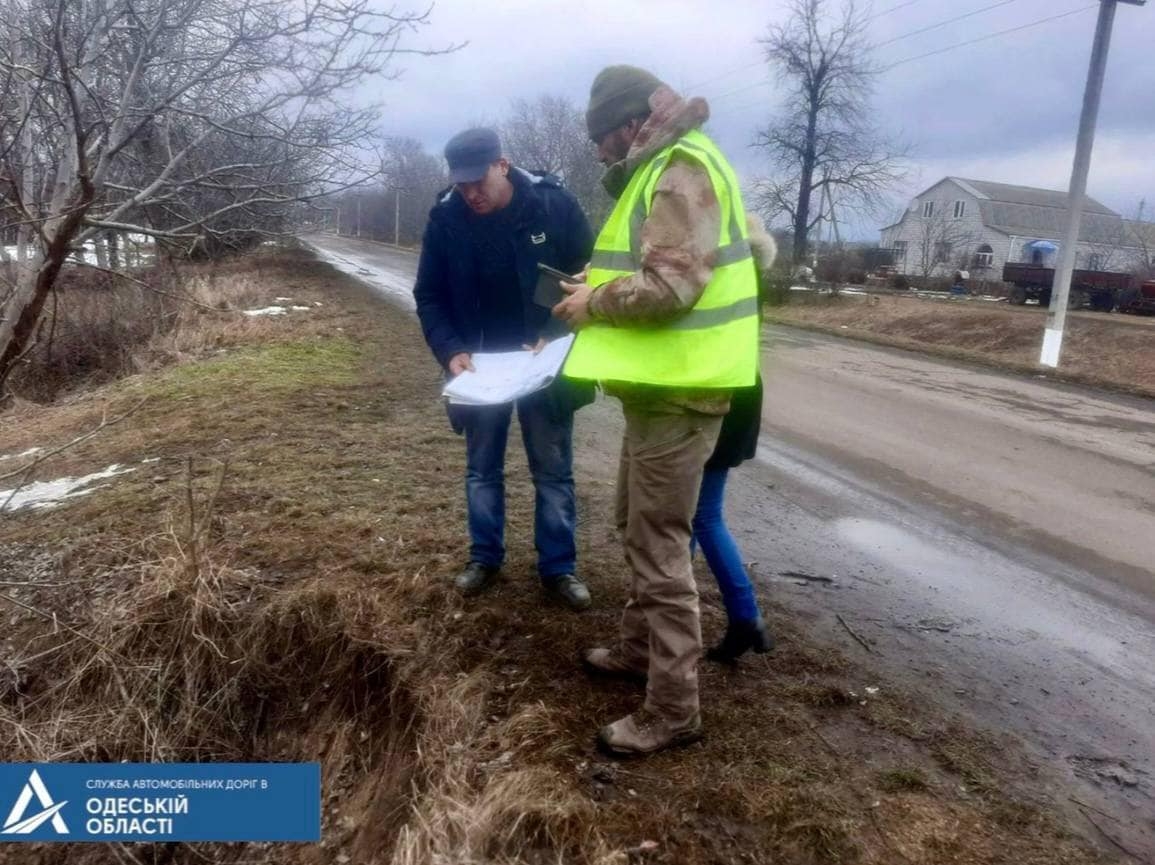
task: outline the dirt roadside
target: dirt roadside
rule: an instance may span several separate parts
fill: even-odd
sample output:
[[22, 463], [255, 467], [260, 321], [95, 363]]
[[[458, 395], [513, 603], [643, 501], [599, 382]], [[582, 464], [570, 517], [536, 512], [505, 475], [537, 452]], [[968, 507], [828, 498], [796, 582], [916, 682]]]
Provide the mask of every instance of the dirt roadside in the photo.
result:
[[[775, 655], [734, 670], [703, 669], [707, 742], [640, 763], [610, 764], [592, 749], [592, 731], [636, 705], [637, 692], [585, 681], [574, 662], [580, 649], [613, 633], [624, 595], [608, 480], [580, 478], [581, 556], [598, 603], [583, 617], [543, 607], [532, 578], [531, 499], [523, 458], [511, 449], [507, 578], [497, 590], [466, 606], [442, 579], [462, 562], [462, 453], [437, 401], [438, 378], [411, 317], [369, 296], [361, 286], [298, 253], [285, 253], [262, 269], [268, 295], [325, 305], [238, 336], [213, 358], [130, 379], [46, 408], [26, 406], [0, 419], [0, 454], [59, 444], [148, 397], [130, 418], [41, 467], [42, 476], [78, 475], [120, 462], [137, 470], [59, 509], [5, 515], [0, 526], [0, 588], [26, 605], [3, 604], [5, 661], [19, 673], [0, 687], [0, 744], [10, 759], [317, 759], [326, 778], [325, 842], [319, 847], [136, 847], [137, 861], [400, 862], [647, 862], [1080, 863], [1113, 861], [1109, 841], [1100, 853], [1061, 830], [1049, 803], [1035, 800], [1039, 774], [1010, 738], [982, 734], [806, 636], [806, 623], [764, 597], [781, 644]], [[0, 862], [107, 862], [106, 850], [58, 845], [3, 848]], [[709, 638], [724, 624], [716, 591], [706, 589], [703, 614]], [[28, 606], [76, 629], [61, 632]]]
[[1155, 396], [1155, 319], [1116, 314], [1076, 313], [1068, 317], [1060, 371], [1044, 370], [1037, 363], [1042, 337], [1044, 318], [1041, 309], [992, 304], [883, 295], [845, 295], [794, 295], [786, 305], [767, 309], [768, 321], [832, 334], [1033, 375], [1104, 387], [1141, 396]]

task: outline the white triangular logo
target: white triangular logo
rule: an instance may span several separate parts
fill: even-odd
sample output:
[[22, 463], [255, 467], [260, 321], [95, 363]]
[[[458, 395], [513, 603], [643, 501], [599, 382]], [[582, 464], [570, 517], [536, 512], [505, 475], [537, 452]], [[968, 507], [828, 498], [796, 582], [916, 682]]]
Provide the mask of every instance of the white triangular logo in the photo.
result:
[[[30, 834], [50, 819], [53, 829], [59, 834], [69, 834], [69, 830], [60, 812], [67, 802], [54, 803], [52, 798], [37, 771], [33, 769], [29, 778], [4, 824], [0, 834]], [[34, 797], [38, 800], [42, 810], [29, 817], [24, 816]]]

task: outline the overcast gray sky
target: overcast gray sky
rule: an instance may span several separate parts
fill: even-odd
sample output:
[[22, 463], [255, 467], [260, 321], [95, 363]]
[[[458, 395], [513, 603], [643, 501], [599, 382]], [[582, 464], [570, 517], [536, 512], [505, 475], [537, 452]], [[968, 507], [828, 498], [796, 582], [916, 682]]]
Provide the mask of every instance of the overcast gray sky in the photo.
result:
[[[416, 137], [435, 153], [454, 132], [475, 121], [504, 116], [510, 101], [546, 93], [564, 95], [584, 106], [591, 80], [605, 64], [626, 62], [647, 67], [683, 93], [705, 97], [712, 107], [711, 132], [747, 180], [766, 170], [764, 156], [749, 146], [758, 128], [772, 119], [781, 94], [762, 60], [758, 40], [770, 23], [784, 16], [784, 3], [724, 0], [439, 0], [420, 38], [426, 45], [468, 40], [470, 44], [453, 56], [405, 59], [403, 79], [385, 84], [375, 96], [385, 103], [385, 128], [388, 133]], [[998, 38], [899, 65], [879, 77], [871, 114], [880, 127], [911, 144], [911, 180], [895, 194], [898, 206], [945, 175], [1066, 189], [1096, 13], [1094, 0], [895, 0], [874, 0], [869, 32], [881, 63], [891, 64], [1078, 9], [1078, 13]], [[1146, 8], [1120, 4], [1090, 181], [1090, 194], [1129, 217], [1146, 197], [1149, 218], [1155, 209], [1155, 10], [1154, 4]], [[854, 233], [873, 240], [886, 220], [866, 219]], [[952, 24], [915, 35], [907, 34], [999, 3], [997, 7]]]

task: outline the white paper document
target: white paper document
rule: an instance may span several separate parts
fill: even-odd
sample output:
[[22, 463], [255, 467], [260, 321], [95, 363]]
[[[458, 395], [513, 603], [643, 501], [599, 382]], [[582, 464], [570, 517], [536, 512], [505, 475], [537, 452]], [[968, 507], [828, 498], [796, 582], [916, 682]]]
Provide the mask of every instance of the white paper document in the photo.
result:
[[466, 405], [493, 405], [511, 402], [545, 388], [557, 377], [576, 336], [572, 334], [549, 343], [537, 354], [527, 350], [498, 353], [477, 353], [472, 355], [473, 372], [463, 372], [446, 384], [442, 394], [452, 403]]

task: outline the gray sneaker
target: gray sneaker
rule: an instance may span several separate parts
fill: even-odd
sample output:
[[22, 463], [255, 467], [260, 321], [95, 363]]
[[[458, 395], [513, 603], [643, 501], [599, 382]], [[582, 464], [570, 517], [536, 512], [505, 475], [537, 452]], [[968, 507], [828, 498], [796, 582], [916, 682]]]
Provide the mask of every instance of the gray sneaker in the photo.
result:
[[469, 596], [478, 594], [487, 588], [495, 579], [500, 569], [496, 567], [489, 566], [476, 562], [470, 562], [464, 570], [454, 578], [454, 583], [457, 589], [464, 595]]
[[543, 590], [549, 600], [562, 604], [575, 611], [581, 611], [589, 608], [592, 602], [589, 591], [585, 584], [575, 576], [570, 574], [566, 574], [558, 577], [550, 578], [548, 582], [543, 583]]

